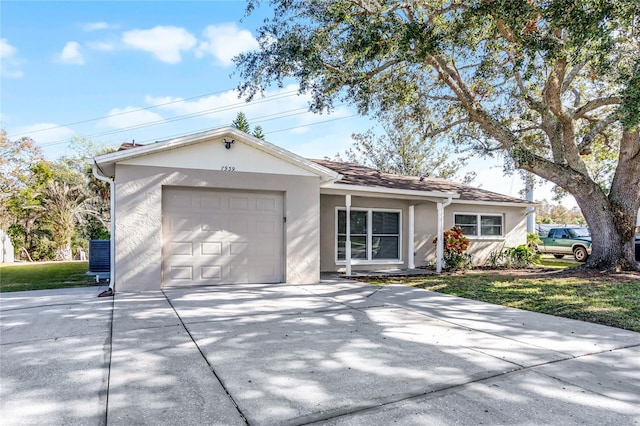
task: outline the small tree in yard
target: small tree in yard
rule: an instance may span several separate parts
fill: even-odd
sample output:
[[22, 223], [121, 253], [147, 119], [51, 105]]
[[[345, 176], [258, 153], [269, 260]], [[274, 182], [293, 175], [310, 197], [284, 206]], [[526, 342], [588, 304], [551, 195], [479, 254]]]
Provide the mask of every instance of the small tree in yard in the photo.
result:
[[[373, 1], [351, 0], [270, 0], [274, 15], [266, 18], [258, 32], [260, 49], [238, 55], [235, 60], [244, 83], [238, 88], [250, 97], [273, 84], [282, 85], [292, 78], [298, 82], [300, 92], [311, 94], [313, 111], [331, 110], [336, 100], [354, 103], [361, 113], [379, 117], [385, 113], [419, 107], [419, 116], [432, 122], [433, 134], [447, 134], [451, 146], [463, 147], [482, 156], [504, 155], [506, 169], [523, 169], [555, 184], [574, 196], [592, 232], [593, 252], [584, 267], [614, 269], [639, 269], [634, 257], [634, 223], [640, 204], [640, 5], [639, 0], [435, 0], [413, 1], [381, 0]], [[261, 5], [261, 0], [249, 0], [248, 13]]]

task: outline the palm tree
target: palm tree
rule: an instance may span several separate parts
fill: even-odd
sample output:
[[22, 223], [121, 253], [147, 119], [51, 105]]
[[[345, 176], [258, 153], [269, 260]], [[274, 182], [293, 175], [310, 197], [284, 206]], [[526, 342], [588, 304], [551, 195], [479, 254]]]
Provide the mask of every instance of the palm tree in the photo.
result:
[[52, 180], [42, 191], [42, 205], [37, 208], [44, 211], [51, 228], [51, 232], [56, 249], [56, 260], [72, 260], [71, 240], [74, 234], [76, 225], [84, 221], [89, 216], [100, 218], [99, 214], [91, 208], [92, 197], [83, 185], [76, 185], [70, 186], [69, 184]]

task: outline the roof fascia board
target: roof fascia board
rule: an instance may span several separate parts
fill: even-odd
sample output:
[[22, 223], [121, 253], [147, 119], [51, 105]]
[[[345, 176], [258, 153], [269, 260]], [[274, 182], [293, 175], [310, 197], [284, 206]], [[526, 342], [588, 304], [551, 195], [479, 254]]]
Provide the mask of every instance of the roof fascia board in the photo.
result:
[[513, 202], [490, 201], [474, 200], [463, 200], [457, 199], [459, 200], [453, 200], [452, 204], [460, 204], [483, 205], [491, 205], [513, 207], [531, 207], [535, 206], [540, 205], [540, 203], [528, 202], [523, 200], [523, 203]]
[[459, 198], [460, 194], [453, 192], [424, 191], [403, 189], [376, 187], [362, 186], [334, 183], [321, 186], [321, 194], [343, 195], [349, 193], [353, 195], [360, 194], [364, 194], [369, 197], [376, 196], [385, 196], [391, 198], [402, 198], [413, 197], [416, 199], [423, 199], [434, 198], [438, 199], [445, 198]]

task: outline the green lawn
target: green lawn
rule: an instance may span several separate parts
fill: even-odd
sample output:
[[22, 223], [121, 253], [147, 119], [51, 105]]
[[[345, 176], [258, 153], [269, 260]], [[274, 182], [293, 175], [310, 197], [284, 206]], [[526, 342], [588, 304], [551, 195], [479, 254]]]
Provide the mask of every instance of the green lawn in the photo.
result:
[[638, 274], [627, 279], [601, 277], [573, 277], [567, 276], [547, 277], [540, 274], [520, 275], [499, 274], [491, 271], [473, 271], [472, 273], [435, 275], [418, 277], [393, 278], [373, 281], [377, 284], [399, 283], [443, 293], [486, 302], [537, 312], [597, 323], [640, 332], [640, 280]]
[[88, 262], [48, 262], [44, 263], [32, 263], [10, 264], [0, 266], [0, 292], [48, 289], [88, 286], [95, 285], [93, 277], [85, 274], [88, 270]]

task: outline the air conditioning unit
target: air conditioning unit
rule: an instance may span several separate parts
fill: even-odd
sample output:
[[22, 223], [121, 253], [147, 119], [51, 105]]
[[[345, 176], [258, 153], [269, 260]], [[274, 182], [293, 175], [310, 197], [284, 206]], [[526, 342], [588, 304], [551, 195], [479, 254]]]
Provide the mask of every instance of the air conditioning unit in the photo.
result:
[[89, 240], [89, 273], [97, 273], [110, 272], [110, 240]]

